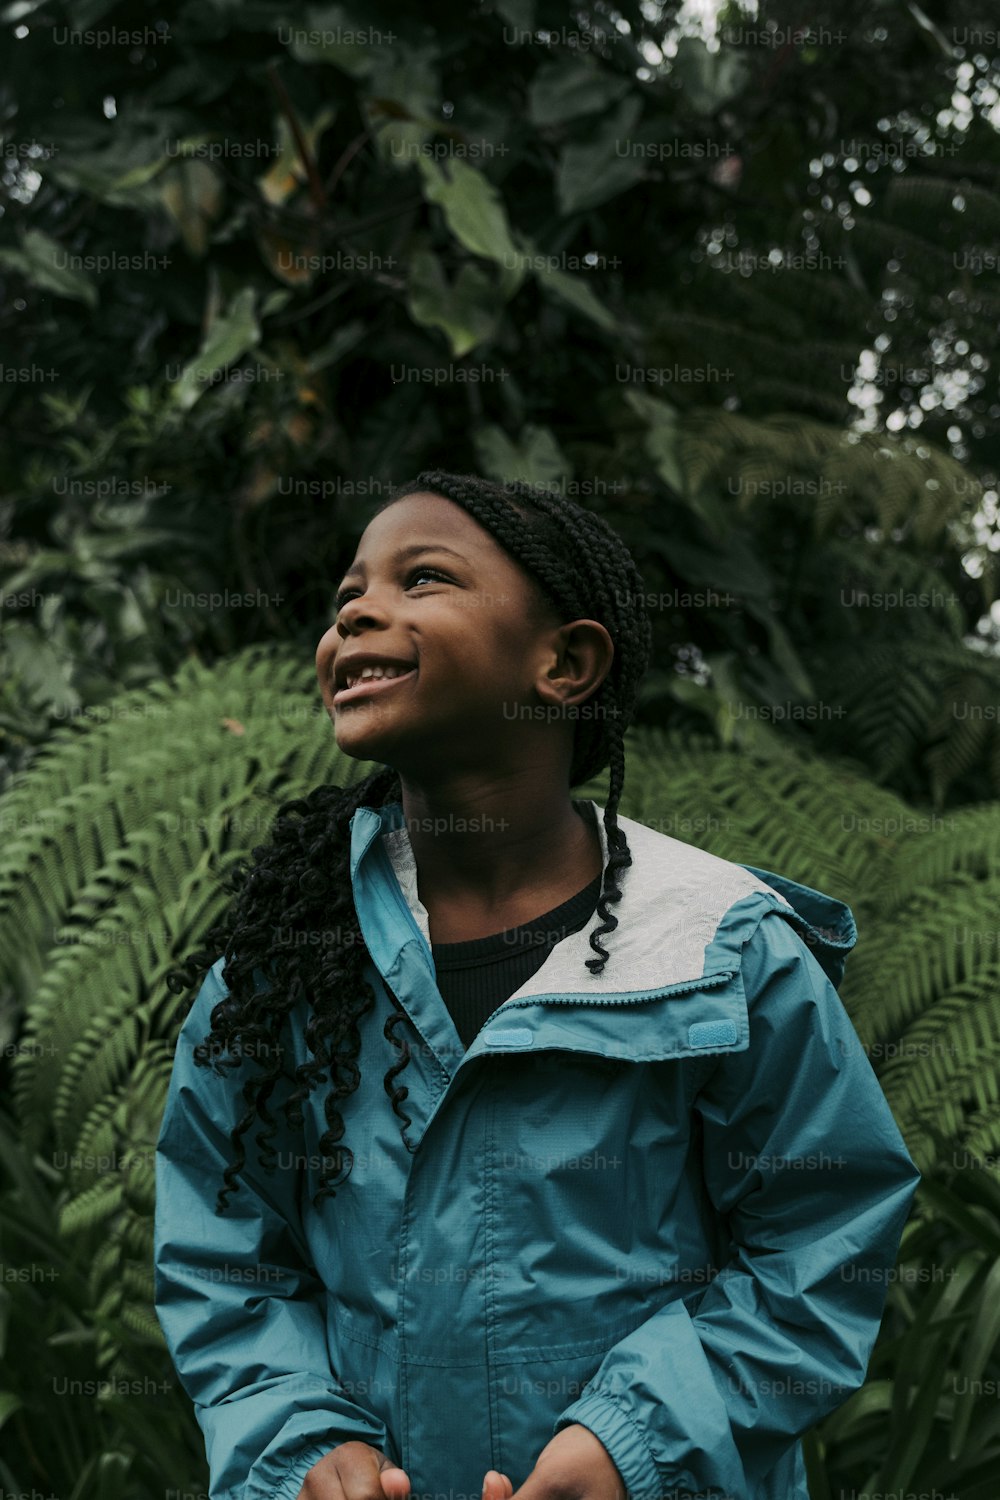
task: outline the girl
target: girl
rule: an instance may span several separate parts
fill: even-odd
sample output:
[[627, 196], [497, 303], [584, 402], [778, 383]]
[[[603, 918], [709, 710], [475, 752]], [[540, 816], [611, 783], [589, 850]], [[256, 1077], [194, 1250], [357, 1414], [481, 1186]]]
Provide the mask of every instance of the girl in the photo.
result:
[[[473, 1500], [611, 1500], [728, 1495], [735, 1500], [809, 1500], [799, 1437], [862, 1384], [918, 1175], [836, 991], [857, 932], [848, 906], [756, 866], [731, 863], [617, 814], [624, 778], [623, 741], [651, 644], [641, 579], [627, 550], [605, 522], [562, 497], [435, 471], [402, 488], [370, 521], [337, 597], [338, 615], [316, 650], [320, 689], [341, 749], [380, 767], [350, 791], [324, 786], [282, 808], [269, 841], [240, 874], [238, 901], [173, 983], [201, 984], [181, 1031], [157, 1153], [156, 1309], [175, 1365], [205, 1434], [213, 1500]], [[606, 766], [610, 782], [604, 807], [569, 795]]]

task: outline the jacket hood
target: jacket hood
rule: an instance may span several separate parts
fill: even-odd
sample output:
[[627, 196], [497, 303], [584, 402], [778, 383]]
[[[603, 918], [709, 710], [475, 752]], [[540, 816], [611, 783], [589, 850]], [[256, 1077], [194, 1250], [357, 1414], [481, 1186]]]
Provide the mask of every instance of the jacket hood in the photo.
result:
[[[733, 862], [619, 814], [617, 822], [626, 836], [633, 864], [621, 876], [622, 901], [611, 907], [620, 925], [602, 939], [610, 954], [603, 973], [595, 975], [584, 965], [594, 954], [588, 940], [597, 918], [556, 944], [539, 970], [514, 994], [513, 999], [564, 997], [646, 998], [716, 975], [733, 974], [740, 969], [742, 949], [766, 911], [776, 911], [790, 922], [834, 985], [842, 980], [846, 959], [858, 936], [850, 906], [824, 893], [759, 867]], [[429, 916], [418, 895], [416, 863], [399, 801], [376, 809], [360, 807], [352, 818], [351, 876], [369, 847], [379, 835], [413, 920], [430, 952]], [[576, 800], [577, 809], [594, 820], [606, 869], [609, 849], [601, 806], [593, 800]]]

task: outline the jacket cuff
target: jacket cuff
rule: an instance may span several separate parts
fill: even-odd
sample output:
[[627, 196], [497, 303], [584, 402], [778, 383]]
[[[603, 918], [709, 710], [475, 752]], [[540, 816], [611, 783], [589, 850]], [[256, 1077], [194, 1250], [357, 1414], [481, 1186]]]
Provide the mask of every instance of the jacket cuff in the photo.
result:
[[558, 1417], [553, 1427], [553, 1436], [567, 1426], [576, 1423], [587, 1427], [603, 1444], [617, 1468], [626, 1487], [627, 1500], [660, 1500], [663, 1492], [659, 1471], [643, 1432], [618, 1396], [598, 1389], [589, 1389]]
[[313, 1446], [300, 1452], [292, 1463], [276, 1471], [267, 1472], [265, 1465], [255, 1466], [240, 1500], [297, 1500], [307, 1472], [336, 1445], [336, 1440]]

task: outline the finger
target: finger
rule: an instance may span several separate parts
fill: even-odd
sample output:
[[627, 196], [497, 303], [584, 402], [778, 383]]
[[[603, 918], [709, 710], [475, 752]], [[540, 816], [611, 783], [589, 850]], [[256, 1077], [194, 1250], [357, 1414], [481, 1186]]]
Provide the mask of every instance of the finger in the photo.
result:
[[383, 1491], [388, 1500], [407, 1500], [411, 1490], [411, 1486], [407, 1473], [400, 1467], [390, 1462], [379, 1468], [379, 1475]]
[[506, 1476], [501, 1475], [499, 1471], [490, 1468], [486, 1474], [484, 1480], [482, 1500], [509, 1500], [510, 1492], [506, 1489], [505, 1482]]

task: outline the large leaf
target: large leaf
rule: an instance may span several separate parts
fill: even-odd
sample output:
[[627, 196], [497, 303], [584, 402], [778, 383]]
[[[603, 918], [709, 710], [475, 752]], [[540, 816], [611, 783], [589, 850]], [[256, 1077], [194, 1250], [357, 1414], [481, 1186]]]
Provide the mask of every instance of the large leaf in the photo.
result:
[[557, 488], [569, 473], [569, 465], [549, 429], [528, 424], [522, 431], [519, 441], [512, 441], [497, 425], [480, 428], [474, 435], [476, 450], [485, 473], [490, 477], [501, 482], [516, 480], [545, 488]]
[[24, 233], [21, 250], [0, 249], [0, 265], [6, 265], [21, 274], [34, 286], [62, 297], [85, 302], [90, 308], [96, 308], [98, 300], [97, 288], [85, 271], [74, 264], [74, 259], [84, 259], [74, 255], [41, 230], [32, 227]]
[[[110, 133], [99, 142], [92, 130], [80, 132], [77, 127], [68, 125], [67, 136], [74, 141], [82, 133], [83, 143], [58, 152], [45, 169], [54, 181], [65, 188], [81, 192], [106, 205], [153, 212], [159, 199], [159, 188], [155, 180], [174, 158], [174, 135], [165, 119], [158, 120], [155, 133], [150, 131], [144, 118], [141, 129], [138, 119], [133, 126], [123, 119], [105, 127]], [[209, 139], [206, 131], [192, 138], [199, 143]]]
[[173, 399], [182, 410], [189, 410], [204, 393], [213, 376], [235, 362], [259, 343], [261, 331], [255, 315], [255, 291], [246, 286], [234, 296], [225, 314], [217, 318], [210, 328], [197, 355], [184, 368], [173, 389]]
[[498, 191], [483, 174], [458, 157], [441, 163], [422, 156], [419, 162], [426, 199], [440, 207], [451, 232], [463, 246], [486, 259], [517, 264], [518, 252], [512, 240], [504, 204]]
[[595, 207], [620, 194], [646, 177], [648, 172], [644, 155], [635, 153], [633, 132], [642, 110], [642, 101], [634, 96], [623, 100], [619, 109], [586, 140], [567, 144], [562, 152], [556, 175], [556, 193], [561, 213], [568, 214]]
[[522, 237], [523, 251], [518, 263], [524, 268], [532, 270], [543, 287], [608, 332], [620, 332], [618, 320], [603, 304], [581, 275], [576, 275], [564, 269], [560, 262], [566, 258], [540, 252], [531, 241]]
[[488, 341], [493, 335], [497, 324], [496, 290], [482, 269], [473, 264], [462, 265], [453, 285], [449, 283], [439, 260], [429, 248], [414, 252], [410, 259], [407, 304], [413, 319], [423, 325], [441, 328], [448, 336], [454, 356], [460, 358], [480, 343]]
[[629, 78], [581, 59], [571, 59], [540, 68], [532, 81], [528, 96], [529, 117], [537, 126], [550, 126], [600, 111], [619, 100], [629, 89]]

